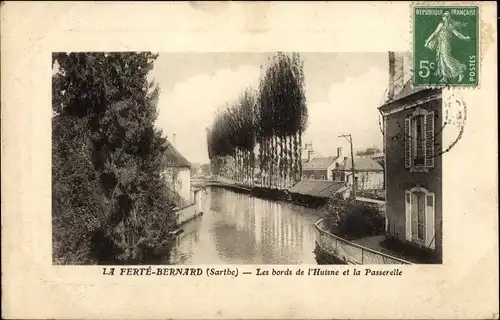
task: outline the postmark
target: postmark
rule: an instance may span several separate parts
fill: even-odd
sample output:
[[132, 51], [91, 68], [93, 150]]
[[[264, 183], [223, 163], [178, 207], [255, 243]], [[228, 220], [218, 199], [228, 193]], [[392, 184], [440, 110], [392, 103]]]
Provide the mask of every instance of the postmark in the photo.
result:
[[478, 87], [480, 71], [479, 65], [480, 61], [479, 17], [480, 11], [478, 6], [466, 5], [416, 5], [412, 7], [413, 53], [413, 85], [421, 87]]
[[465, 131], [465, 127], [467, 119], [467, 105], [459, 91], [451, 91], [442, 99], [442, 109], [443, 119], [441, 129], [441, 144], [436, 144], [436, 156], [438, 156], [448, 152], [460, 141]]
[[[458, 90], [443, 89], [441, 100], [442, 109], [440, 113], [436, 112], [434, 116], [434, 131], [432, 140], [434, 144], [433, 158], [439, 157], [449, 152], [457, 145], [464, 135], [467, 118], [467, 104]], [[401, 120], [398, 124], [398, 130], [392, 133], [390, 138], [394, 141], [398, 141], [403, 147], [407, 141], [413, 141], [416, 145], [420, 144], [425, 145], [426, 141], [424, 140], [419, 141], [413, 136], [405, 134], [405, 124]], [[378, 120], [380, 132], [385, 136], [385, 130], [383, 122], [383, 116], [380, 115]], [[396, 148], [393, 152], [399, 152]], [[389, 149], [384, 152], [391, 152]], [[425, 140], [427, 137], [422, 136]]]

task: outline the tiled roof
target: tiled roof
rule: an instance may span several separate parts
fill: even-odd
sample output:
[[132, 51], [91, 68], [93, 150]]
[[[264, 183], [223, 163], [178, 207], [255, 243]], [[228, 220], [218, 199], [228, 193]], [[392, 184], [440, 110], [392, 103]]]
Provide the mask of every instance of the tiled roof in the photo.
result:
[[[309, 158], [309, 154], [308, 153], [310, 149], [307, 149], [303, 148], [302, 151], [302, 160], [307, 160]], [[311, 157], [312, 158], [319, 158], [324, 157], [321, 154], [316, 151], [312, 150]]]
[[[354, 161], [355, 171], [372, 172], [382, 172], [383, 170], [382, 166], [374, 160], [370, 158], [355, 158]], [[352, 163], [351, 158], [347, 158], [344, 163], [340, 170], [349, 171], [352, 169]]]
[[397, 101], [408, 97], [414, 94], [425, 91], [434, 90], [438, 90], [436, 89], [429, 88], [423, 87], [415, 87], [413, 86], [412, 79], [409, 79], [405, 84], [401, 90], [391, 99], [389, 99], [379, 108], [383, 110], [388, 108], [392, 103]]
[[336, 181], [320, 180], [302, 180], [291, 188], [288, 192], [299, 194], [326, 198], [331, 196], [336, 193], [344, 191], [347, 188], [345, 182]]
[[412, 79], [411, 79], [407, 81], [403, 87], [402, 90], [397, 93], [392, 100], [392, 101], [396, 101], [411, 95], [418, 92], [426, 90], [424, 89], [426, 88], [418, 87], [414, 87], [412, 83]]
[[326, 157], [314, 158], [307, 162], [303, 164], [303, 170], [324, 170], [331, 166], [338, 158], [339, 157], [336, 156], [332, 157]]
[[174, 147], [171, 143], [167, 142], [166, 149], [163, 156], [163, 164], [167, 167], [183, 167], [190, 168], [191, 166], [190, 162]]

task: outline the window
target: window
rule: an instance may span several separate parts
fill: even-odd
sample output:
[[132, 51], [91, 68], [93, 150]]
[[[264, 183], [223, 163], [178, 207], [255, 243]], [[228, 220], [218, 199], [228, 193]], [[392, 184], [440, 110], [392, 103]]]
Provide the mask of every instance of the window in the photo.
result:
[[406, 229], [406, 240], [417, 243], [428, 248], [435, 249], [435, 198], [434, 194], [421, 187], [416, 187], [405, 192]]
[[429, 112], [423, 108], [417, 107], [410, 117], [405, 119], [405, 167], [410, 169], [413, 171], [425, 171], [429, 168], [434, 167], [434, 118], [434, 112]]
[[418, 191], [411, 193], [412, 201], [411, 213], [412, 231], [412, 240], [415, 241], [425, 242], [425, 193]]
[[424, 148], [424, 119], [425, 119], [423, 115], [415, 115], [411, 120], [412, 138], [412, 160], [414, 166], [423, 166], [424, 164], [425, 153]]

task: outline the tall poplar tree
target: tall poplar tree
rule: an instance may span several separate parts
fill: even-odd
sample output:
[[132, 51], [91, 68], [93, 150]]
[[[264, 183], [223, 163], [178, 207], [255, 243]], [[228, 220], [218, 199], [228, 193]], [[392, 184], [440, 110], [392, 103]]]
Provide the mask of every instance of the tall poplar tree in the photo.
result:
[[124, 53], [55, 53], [52, 58], [56, 71], [52, 78], [53, 132], [52, 154], [53, 160], [53, 254], [55, 263], [146, 263], [152, 251], [160, 248], [168, 238], [168, 233], [176, 226], [172, 208], [175, 204], [175, 197], [161, 177], [162, 169], [162, 159], [166, 141], [161, 132], [153, 126], [157, 115], [156, 106], [160, 89], [146, 79], [152, 68], [157, 55], [145, 52], [139, 53], [128, 52]]

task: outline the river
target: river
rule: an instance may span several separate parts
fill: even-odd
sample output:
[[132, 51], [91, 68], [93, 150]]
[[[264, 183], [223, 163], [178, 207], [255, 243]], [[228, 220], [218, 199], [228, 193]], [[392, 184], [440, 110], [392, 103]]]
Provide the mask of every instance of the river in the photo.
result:
[[177, 237], [176, 242], [165, 262], [173, 264], [316, 264], [315, 256], [313, 252], [316, 234], [314, 224], [319, 218], [316, 210], [299, 206], [289, 203], [262, 199], [216, 187], [210, 187], [202, 190], [202, 200], [204, 215], [183, 225], [184, 232]]

